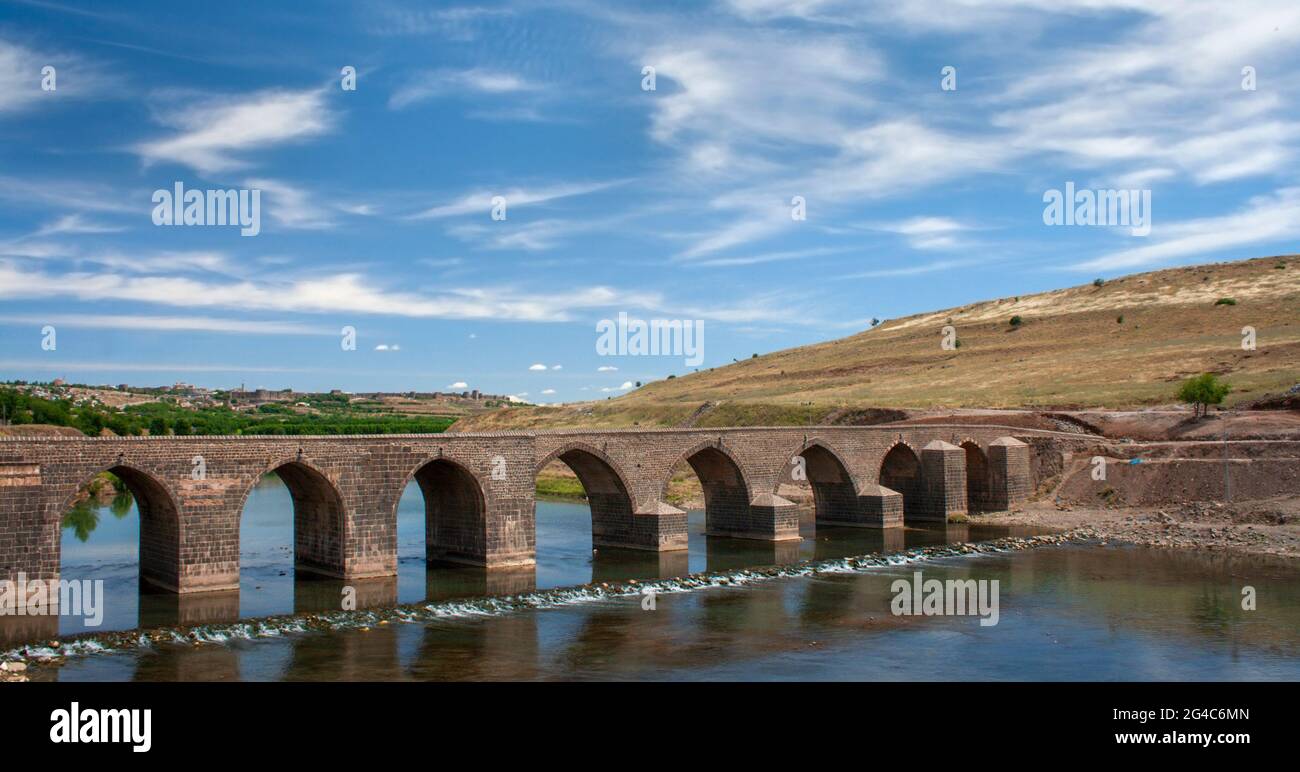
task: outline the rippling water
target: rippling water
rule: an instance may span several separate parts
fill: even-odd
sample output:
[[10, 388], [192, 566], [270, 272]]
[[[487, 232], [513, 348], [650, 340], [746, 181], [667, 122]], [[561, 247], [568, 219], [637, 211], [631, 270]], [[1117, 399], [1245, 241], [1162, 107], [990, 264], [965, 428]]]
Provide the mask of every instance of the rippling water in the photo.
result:
[[[603, 597], [598, 584], [709, 573], [746, 579], [739, 569], [876, 553], [887, 555], [952, 541], [979, 541], [1008, 535], [1008, 530], [976, 526], [880, 531], [804, 527], [804, 541], [777, 545], [704, 537], [702, 512], [690, 513], [690, 550], [662, 555], [591, 549], [589, 512], [582, 504], [538, 502], [537, 570], [505, 572], [425, 567], [423, 556], [423, 501], [413, 485], [399, 507], [399, 578], [358, 586], [362, 605], [414, 604], [412, 613], [361, 616], [353, 623], [304, 630], [290, 618], [264, 628], [261, 636], [229, 624], [231, 619], [337, 610], [342, 582], [293, 580], [291, 499], [273, 476], [254, 489], [242, 521], [242, 590], [218, 596], [135, 595], [138, 521], [133, 510], [119, 518], [105, 509], [86, 543], [64, 534], [64, 577], [105, 579], [110, 603], [102, 630], [206, 621], [209, 643], [159, 643], [67, 659], [61, 667], [36, 668], [36, 679], [82, 680], [699, 679], [1300, 679], [1300, 571], [1291, 563], [1129, 548], [1076, 545], [924, 560], [918, 563], [744, 581], [656, 595], [653, 611], [638, 596]], [[920, 569], [927, 579], [998, 579], [1001, 613], [996, 626], [981, 627], [976, 617], [899, 617], [890, 613], [891, 583]], [[597, 591], [550, 594], [543, 610], [455, 600], [593, 583]], [[1241, 610], [1242, 586], [1256, 588], [1259, 611]], [[80, 631], [78, 619], [62, 618], [61, 636]]]

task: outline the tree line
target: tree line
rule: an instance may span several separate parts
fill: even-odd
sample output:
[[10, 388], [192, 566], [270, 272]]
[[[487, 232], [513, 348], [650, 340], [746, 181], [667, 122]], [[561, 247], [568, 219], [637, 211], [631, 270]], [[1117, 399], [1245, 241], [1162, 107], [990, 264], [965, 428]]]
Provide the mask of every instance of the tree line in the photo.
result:
[[225, 406], [208, 408], [188, 409], [164, 403], [149, 403], [129, 406], [119, 410], [91, 404], [76, 405], [66, 399], [46, 399], [8, 388], [0, 388], [0, 418], [13, 425], [40, 424], [73, 427], [90, 436], [100, 436], [106, 429], [117, 436], [166, 435], [326, 435], [416, 433], [442, 433], [454, 422], [454, 418], [442, 416], [423, 416], [351, 415], [343, 413], [299, 414], [279, 406], [268, 405], [254, 413], [237, 412]]

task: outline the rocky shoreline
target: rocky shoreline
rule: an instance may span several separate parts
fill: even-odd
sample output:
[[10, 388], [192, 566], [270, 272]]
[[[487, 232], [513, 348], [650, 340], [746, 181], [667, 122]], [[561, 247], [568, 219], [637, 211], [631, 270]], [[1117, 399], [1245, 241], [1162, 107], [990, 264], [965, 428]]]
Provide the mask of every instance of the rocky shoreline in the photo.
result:
[[1197, 550], [1292, 558], [1300, 558], [1300, 497], [1283, 497], [1241, 502], [1189, 502], [1174, 506], [1131, 508], [1083, 508], [1062, 504], [1038, 503], [1007, 512], [972, 516], [969, 522], [996, 525], [1013, 525], [1068, 529], [1090, 528], [1098, 538], [1149, 547]]

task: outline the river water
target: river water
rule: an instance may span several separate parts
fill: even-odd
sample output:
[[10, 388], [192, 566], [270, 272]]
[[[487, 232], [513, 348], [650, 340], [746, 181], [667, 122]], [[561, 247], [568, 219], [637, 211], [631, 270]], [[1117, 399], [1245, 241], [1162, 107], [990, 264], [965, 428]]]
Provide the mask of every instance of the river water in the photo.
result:
[[[1300, 567], [1287, 562], [1091, 544], [1070, 544], [970, 555], [924, 556], [918, 548], [1025, 534], [987, 526], [881, 531], [814, 527], [808, 517], [802, 542], [777, 545], [704, 537], [702, 512], [690, 513], [690, 550], [662, 555], [591, 549], [590, 514], [582, 503], [539, 501], [536, 571], [493, 572], [424, 566], [422, 497], [413, 484], [399, 506], [399, 576], [355, 586], [360, 613], [339, 613], [342, 582], [295, 580], [292, 565], [292, 503], [281, 481], [269, 475], [252, 491], [242, 520], [241, 592], [184, 596], [137, 592], [138, 515], [128, 501], [91, 505], [69, 520], [63, 536], [63, 577], [105, 581], [104, 622], [78, 643], [78, 654], [32, 670], [34, 680], [478, 680], [482, 679], [1025, 680], [1300, 680]], [[977, 615], [901, 616], [891, 613], [895, 582], [919, 571], [925, 579], [998, 580], [998, 623], [984, 626]], [[710, 571], [708, 582], [659, 582], [659, 594], [609, 597], [600, 584], [665, 579]], [[817, 560], [824, 569], [805, 575], [765, 577], [743, 571], [748, 567], [796, 564]], [[106, 631], [186, 625], [183, 636], [111, 636]], [[896, 564], [850, 569], [836, 559], [865, 554], [888, 556]], [[524, 604], [482, 599], [591, 584], [595, 586], [539, 594]], [[81, 617], [60, 617], [59, 637], [88, 632]], [[1258, 610], [1242, 610], [1242, 590], [1253, 587]]]

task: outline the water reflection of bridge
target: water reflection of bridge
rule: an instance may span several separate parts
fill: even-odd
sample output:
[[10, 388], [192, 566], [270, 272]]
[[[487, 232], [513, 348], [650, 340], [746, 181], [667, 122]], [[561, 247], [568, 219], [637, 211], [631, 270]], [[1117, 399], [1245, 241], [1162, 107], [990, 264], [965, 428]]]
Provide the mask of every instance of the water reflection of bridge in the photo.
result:
[[[957, 634], [954, 645], [968, 647], [995, 633], [969, 618], [894, 617], [889, 610], [891, 580], [917, 569], [913, 565], [855, 574], [822, 575], [805, 580], [768, 582], [741, 589], [718, 589], [659, 597], [655, 611], [644, 611], [635, 597], [539, 612], [528, 611], [418, 625], [395, 624], [276, 640], [261, 646], [163, 647], [134, 661], [135, 680], [492, 680], [650, 678], [783, 677], [793, 658], [818, 647], [841, 647], [831, 678], [855, 678], [853, 663], [868, 656], [892, 662], [884, 672], [900, 677], [943, 677], [940, 663], [918, 663], [913, 655], [888, 642], [910, 629], [942, 627]], [[1150, 550], [1106, 549], [1048, 549], [924, 565], [927, 577], [999, 579], [1005, 621], [1026, 613], [1047, 594], [1068, 592], [1073, 616], [1089, 624], [1144, 631], [1183, 645], [1217, 648], [1234, 658], [1249, 649], [1295, 658], [1299, 599], [1294, 581], [1273, 589], [1281, 614], [1245, 619], [1232, 585], [1244, 566], [1259, 570], [1258, 561]], [[908, 548], [941, 538], [961, 539], [961, 535], [918, 534]], [[1007, 677], [1025, 672], [1007, 662]], [[999, 632], [996, 646], [1013, 645]]]

